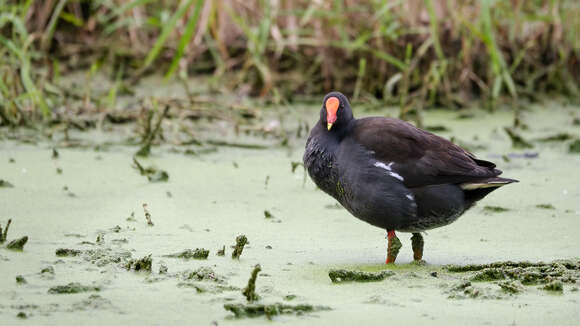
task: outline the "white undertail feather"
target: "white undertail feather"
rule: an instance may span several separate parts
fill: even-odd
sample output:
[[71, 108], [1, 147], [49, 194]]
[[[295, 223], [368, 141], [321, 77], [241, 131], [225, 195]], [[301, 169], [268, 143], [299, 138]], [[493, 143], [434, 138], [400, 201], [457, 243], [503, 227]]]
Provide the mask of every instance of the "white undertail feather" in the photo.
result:
[[509, 181], [489, 181], [491, 182], [481, 183], [466, 183], [460, 184], [460, 188], [464, 190], [470, 190], [495, 187], [500, 187], [507, 184], [512, 183]]

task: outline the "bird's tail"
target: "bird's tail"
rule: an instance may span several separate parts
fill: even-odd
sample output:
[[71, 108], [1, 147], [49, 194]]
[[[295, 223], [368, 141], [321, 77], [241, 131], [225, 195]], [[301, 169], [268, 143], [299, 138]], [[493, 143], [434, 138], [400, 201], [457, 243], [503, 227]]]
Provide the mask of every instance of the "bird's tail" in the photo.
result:
[[472, 182], [468, 182], [460, 184], [460, 188], [464, 190], [471, 190], [487, 188], [497, 188], [511, 183], [518, 182], [518, 180], [506, 178], [498, 177], [492, 177]]
[[463, 189], [465, 195], [465, 199], [469, 206], [473, 205], [477, 201], [483, 198], [491, 192], [497, 189], [502, 186], [512, 183], [519, 182], [518, 180], [506, 178], [496, 177], [492, 177], [490, 178], [484, 179], [473, 182], [471, 182], [460, 184], [461, 189]]

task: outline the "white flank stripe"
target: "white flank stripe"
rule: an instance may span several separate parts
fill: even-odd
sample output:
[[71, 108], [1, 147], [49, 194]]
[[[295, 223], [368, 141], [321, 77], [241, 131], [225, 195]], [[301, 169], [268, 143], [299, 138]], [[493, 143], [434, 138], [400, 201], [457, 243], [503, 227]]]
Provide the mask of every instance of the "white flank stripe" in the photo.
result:
[[396, 178], [400, 180], [401, 181], [405, 180], [404, 179], [402, 176], [397, 173], [393, 172], [389, 172], [389, 173], [391, 176]]
[[377, 167], [384, 169], [388, 171], [389, 171], [393, 170], [391, 169], [392, 161], [389, 165], [383, 164], [385, 163], [379, 162], [378, 161], [374, 163], [374, 166]]
[[397, 173], [392, 171], [392, 168], [393, 162], [391, 162], [387, 165], [381, 162], [378, 162], [378, 161], [374, 163], [374, 166], [377, 167], [381, 168], [387, 171], [388, 171], [389, 175], [393, 177], [399, 179], [397, 180], [403, 181], [404, 179], [402, 176]]

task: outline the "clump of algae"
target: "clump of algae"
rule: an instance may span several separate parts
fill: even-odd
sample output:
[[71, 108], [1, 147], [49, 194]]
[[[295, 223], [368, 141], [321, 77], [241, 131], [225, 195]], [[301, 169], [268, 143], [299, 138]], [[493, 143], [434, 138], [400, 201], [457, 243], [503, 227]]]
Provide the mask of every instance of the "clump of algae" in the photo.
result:
[[[6, 248], [12, 250], [21, 251], [28, 240], [28, 236], [25, 236], [18, 239], [13, 240], [6, 245]], [[13, 220], [9, 219], [3, 231], [1, 225], [0, 226], [0, 244], [2, 244], [7, 241], [7, 239], [8, 231], [12, 221]]]
[[516, 294], [520, 293], [524, 291], [524, 287], [522, 283], [520, 281], [516, 280], [514, 281], [505, 281], [499, 282], [497, 283], [500, 288], [506, 293], [512, 294]]
[[83, 252], [82, 250], [74, 249], [62, 248], [60, 248], [56, 250], [55, 255], [61, 257], [73, 257], [81, 255]]
[[569, 151], [570, 153], [574, 153], [576, 154], [580, 153], [580, 139], [577, 139], [569, 145]]
[[499, 297], [486, 294], [479, 288], [473, 286], [471, 282], [466, 280], [463, 280], [451, 288], [448, 292], [448, 299], [464, 299], [469, 298], [474, 299], [478, 298], [485, 299], [495, 298], [494, 299], [500, 298]]
[[549, 283], [544, 286], [543, 289], [547, 291], [563, 293], [563, 283], [560, 281], [556, 280]]
[[366, 282], [381, 281], [388, 277], [395, 275], [393, 271], [367, 272], [357, 271], [353, 271], [342, 269], [334, 269], [329, 271], [329, 277], [333, 283], [353, 282]]
[[255, 293], [255, 286], [258, 274], [261, 270], [261, 266], [257, 263], [252, 271], [251, 276], [246, 287], [246, 288], [243, 289], [242, 293], [246, 298], [248, 302], [252, 302], [258, 300], [259, 298], [258, 294]]
[[146, 176], [149, 181], [150, 182], [154, 183], [159, 182], [167, 182], [169, 178], [169, 174], [166, 171], [162, 170], [152, 167], [144, 167], [140, 164], [134, 156], [133, 161], [134, 165], [132, 166], [136, 169], [137, 169], [142, 176]]
[[74, 294], [76, 293], [100, 291], [100, 287], [83, 285], [79, 283], [75, 282], [72, 282], [66, 285], [62, 285], [51, 287], [48, 291], [49, 294]]
[[541, 209], [545, 209], [554, 210], [555, 208], [552, 204], [548, 203], [544, 203], [542, 204], [537, 204], [536, 207]]
[[152, 261], [151, 254], [139, 259], [132, 259], [127, 262], [125, 266], [126, 269], [129, 270], [140, 271], [144, 271], [151, 272], [152, 268]]
[[196, 259], [200, 260], [203, 259], [207, 259], [209, 255], [209, 250], [202, 248], [197, 248], [194, 250], [190, 249], [186, 249], [181, 252], [163, 256], [166, 257], [177, 258], [190, 259]]
[[1, 179], [0, 180], [0, 188], [13, 188], [14, 186], [13, 184], [5, 180]]
[[308, 304], [302, 304], [294, 305], [279, 303], [275, 303], [273, 304], [225, 304], [224, 308], [234, 314], [235, 318], [242, 318], [246, 317], [253, 318], [263, 316], [265, 316], [269, 319], [277, 315], [288, 314], [293, 314], [300, 315], [320, 311], [327, 311], [332, 309], [326, 306], [315, 306]]
[[6, 245], [6, 247], [7, 249], [20, 251], [23, 250], [24, 245], [26, 244], [28, 240], [28, 236], [25, 236], [18, 239], [14, 240], [13, 240]]
[[533, 145], [516, 132], [513, 128], [505, 127], [504, 129], [508, 135], [511, 140], [513, 149], [514, 148], [523, 148], [521, 149], [528, 148], [533, 148]]
[[451, 265], [446, 267], [448, 271], [458, 273], [468, 273], [472, 274], [470, 280], [476, 282], [489, 282], [502, 281], [497, 283], [506, 293], [518, 293], [523, 291], [523, 285], [527, 286], [539, 284], [544, 284], [543, 289], [550, 291], [552, 289], [557, 292], [566, 283], [575, 283], [580, 276], [580, 260], [558, 260], [551, 263], [513, 262], [509, 261], [505, 262], [499, 262], [488, 264], [459, 266], [455, 265]]
[[244, 235], [240, 235], [236, 237], [236, 244], [234, 249], [232, 253], [232, 259], [239, 259], [243, 251], [244, 247], [248, 241], [246, 236]]
[[15, 279], [16, 279], [16, 283], [19, 284], [27, 284], [27, 282], [25, 278], [21, 275], [17, 275]]
[[204, 281], [212, 281], [220, 283], [223, 282], [223, 278], [217, 275], [212, 268], [208, 267], [201, 267], [192, 272], [187, 274], [185, 278], [189, 280]]
[[487, 205], [482, 209], [487, 213], [499, 213], [509, 211], [510, 209], [499, 206], [493, 206]]

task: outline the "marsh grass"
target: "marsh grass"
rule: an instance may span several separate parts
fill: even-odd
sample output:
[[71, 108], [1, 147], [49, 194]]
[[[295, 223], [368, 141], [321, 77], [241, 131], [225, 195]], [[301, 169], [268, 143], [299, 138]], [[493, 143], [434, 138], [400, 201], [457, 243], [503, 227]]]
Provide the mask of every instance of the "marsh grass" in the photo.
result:
[[[145, 75], [153, 73], [163, 74], [166, 80], [200, 74], [213, 74], [212, 85], [219, 91], [259, 96], [278, 102], [292, 99], [295, 94], [316, 95], [338, 88], [360, 102], [376, 98], [384, 102], [400, 105], [402, 117], [419, 116], [421, 109], [431, 107], [461, 108], [474, 100], [483, 100], [491, 110], [504, 98], [514, 102], [525, 97], [537, 101], [542, 94], [553, 93], [577, 97], [580, 72], [579, 57], [580, 3], [574, 0], [500, 1], [417, 0], [401, 1], [380, 1], [340, 0], [336, 1], [206, 0], [157, 1], [145, 0], [54, 0], [36, 1], [0, 1], [0, 124], [25, 125], [28, 118], [49, 117], [56, 107], [66, 106], [65, 98], [73, 96], [101, 110], [113, 109], [119, 89], [130, 88]], [[110, 71], [113, 86], [103, 99], [95, 99], [88, 85], [79, 95], [59, 86], [59, 76], [78, 69], [88, 70], [88, 80], [98, 71]]]

